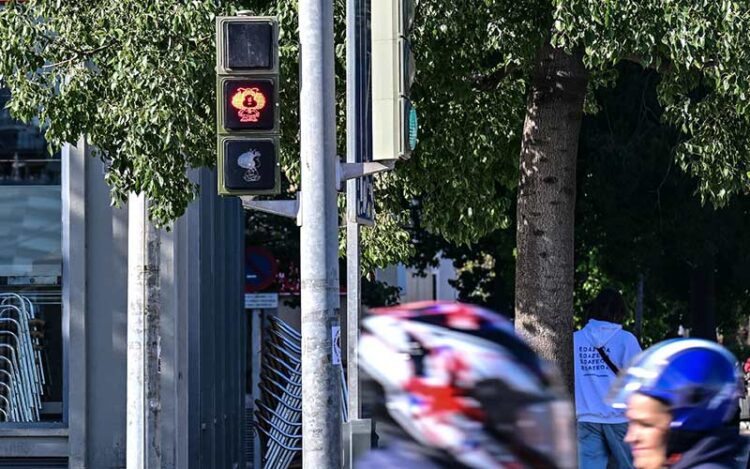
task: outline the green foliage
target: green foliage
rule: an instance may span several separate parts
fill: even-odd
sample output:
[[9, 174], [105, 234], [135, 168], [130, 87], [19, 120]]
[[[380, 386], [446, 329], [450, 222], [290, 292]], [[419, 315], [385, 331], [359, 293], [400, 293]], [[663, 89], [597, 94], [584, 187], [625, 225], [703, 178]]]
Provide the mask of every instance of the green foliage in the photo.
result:
[[362, 296], [361, 300], [363, 305], [371, 308], [375, 307], [390, 306], [398, 303], [400, 296], [400, 288], [377, 280], [372, 280], [363, 276], [361, 286]]
[[400, 181], [404, 197], [420, 197], [423, 225], [432, 232], [459, 243], [473, 242], [490, 232], [509, 223], [508, 213], [513, 195], [507, 190], [517, 183], [517, 161], [520, 144], [520, 133], [525, 112], [525, 80], [539, 42], [539, 25], [536, 20], [545, 8], [542, 2], [485, 1], [479, 2], [424, 0], [419, 2], [413, 37], [417, 68], [416, 84], [413, 90], [414, 101], [420, 117], [420, 143], [411, 160], [398, 166], [396, 174]]
[[571, 1], [555, 0], [555, 44], [569, 48], [584, 49], [586, 66], [595, 71], [607, 71], [622, 60], [633, 60], [662, 72], [657, 94], [667, 122], [679, 129], [685, 137], [676, 148], [675, 156], [681, 168], [700, 179], [698, 189], [702, 197], [718, 206], [725, 205], [732, 194], [747, 193], [750, 183], [750, 37], [750, 10], [746, 2], [731, 0], [671, 1], [647, 0]]
[[[683, 136], [679, 130], [661, 121], [663, 112], [657, 97], [659, 74], [626, 61], [608, 74], [618, 78], [609, 87], [592, 90], [591, 98], [599, 113], [584, 118], [579, 148], [576, 223], [575, 319], [577, 327], [584, 324], [583, 309], [604, 287], [613, 286], [621, 291], [631, 312], [635, 311], [638, 279], [644, 277], [644, 310], [642, 343], [646, 346], [675, 334], [679, 324], [689, 327], [690, 272], [707, 256], [714, 256], [716, 268], [716, 301], [717, 323], [731, 341], [738, 322], [744, 322], [750, 310], [747, 281], [750, 276], [750, 217], [750, 198], [736, 197], [720, 210], [702, 206], [693, 194], [700, 181], [675, 168], [673, 155]], [[515, 235], [513, 230], [496, 230], [471, 245], [452, 243], [425, 230], [421, 222], [421, 209], [417, 204], [413, 211], [412, 236], [415, 248], [414, 265], [423, 269], [432, 267], [438, 254], [453, 260], [458, 274], [454, 284], [462, 300], [478, 303], [502, 312], [511, 312], [513, 308], [514, 257]], [[633, 331], [635, 318], [632, 314], [625, 325]]]
[[662, 122], [662, 109], [656, 96], [661, 74], [627, 63], [617, 67], [620, 77], [613, 89], [600, 89], [596, 94], [599, 114], [584, 118], [579, 148], [576, 226], [576, 305], [583, 305], [604, 286], [613, 285], [621, 289], [632, 311], [635, 307], [635, 292], [639, 277], [643, 275], [645, 285], [643, 339], [646, 344], [674, 334], [678, 325], [690, 326], [689, 304], [691, 271], [704, 265], [711, 258], [715, 269], [716, 316], [719, 327], [730, 334], [750, 311], [746, 282], [750, 276], [749, 221], [750, 197], [735, 197], [719, 210], [703, 206], [693, 195], [701, 181], [674, 168], [673, 155], [685, 136], [678, 129]]
[[595, 3], [587, 0], [543, 2], [521, 1], [450, 2], [421, 0], [414, 37], [418, 68], [415, 102], [423, 119], [419, 150], [410, 162], [399, 167], [398, 175], [407, 191], [421, 196], [424, 227], [457, 243], [472, 243], [499, 227], [508, 226], [510, 204], [501, 187], [515, 187], [521, 124], [526, 112], [525, 95], [538, 47], [551, 36], [553, 44], [584, 51], [584, 61], [591, 74], [585, 111], [592, 113], [598, 109], [593, 93], [598, 87], [613, 85], [617, 77], [616, 65], [624, 60], [638, 62], [661, 72], [657, 97], [664, 110], [664, 121], [681, 131], [681, 138], [672, 154], [681, 168], [698, 179], [697, 189], [703, 197], [721, 207], [734, 194], [747, 192], [750, 180], [750, 138], [748, 98], [750, 94], [750, 9], [741, 1], [704, 1], [610, 0]]
[[[538, 43], [536, 12], [545, 10], [538, 2], [486, 2], [481, 4], [424, 0], [419, 2], [413, 33], [413, 45], [417, 66], [417, 77], [412, 96], [421, 120], [418, 149], [409, 161], [399, 163], [395, 172], [376, 177], [376, 226], [362, 229], [364, 271], [409, 259], [414, 252], [408, 228], [410, 200], [420, 197], [426, 223], [431, 231], [458, 242], [472, 242], [499, 227], [508, 227], [508, 213], [517, 176], [517, 156], [524, 111], [524, 70], [528, 70]], [[276, 8], [268, 11], [279, 16], [281, 22], [282, 86], [282, 165], [292, 190], [298, 189], [299, 173], [298, 75], [299, 46], [296, 34], [296, 2], [279, 2]], [[344, 1], [335, 1], [338, 139], [339, 155], [345, 154], [345, 72]], [[342, 252], [344, 243], [342, 230], [341, 242]]]
[[107, 163], [106, 179], [112, 189], [112, 201], [119, 204], [132, 192], [144, 192], [153, 202], [151, 217], [162, 226], [182, 213], [197, 189], [187, 179], [186, 168], [213, 165], [213, 60], [213, 19], [217, 9], [214, 1], [170, 1], [150, 2], [122, 1], [70, 2], [30, 0], [22, 3], [9, 2], [0, 14], [0, 80], [13, 91], [10, 109], [13, 115], [27, 122], [38, 116], [45, 127], [47, 140], [54, 148], [85, 135], [99, 150], [98, 156]]
[[514, 304], [515, 248], [515, 230], [500, 228], [484, 236], [471, 245], [452, 242], [441, 236], [432, 234], [422, 226], [421, 207], [418, 202], [412, 208], [412, 225], [410, 229], [415, 252], [410, 261], [410, 265], [417, 268], [421, 274], [430, 268], [437, 267], [439, 257], [451, 259], [456, 270], [456, 278], [448, 281], [458, 291], [458, 300], [484, 306], [509, 316], [513, 316]]
[[[497, 0], [471, 1], [419, 0], [412, 38], [418, 73], [412, 96], [420, 116], [420, 143], [411, 160], [399, 164], [394, 174], [376, 177], [377, 227], [363, 229], [365, 270], [409, 258], [414, 252], [409, 224], [409, 201], [419, 198], [422, 227], [462, 248], [492, 238], [492, 233], [513, 226], [513, 202], [522, 125], [526, 112], [526, 93], [539, 46], [551, 38], [555, 44], [584, 51], [585, 63], [592, 73], [586, 107], [590, 113], [600, 108], [593, 92], [603, 84], [612, 84], [617, 75], [614, 65], [627, 58], [661, 71], [657, 94], [666, 120], [682, 133], [674, 153], [679, 167], [700, 178], [696, 189], [720, 206], [732, 195], [746, 191], [750, 180], [749, 124], [750, 14], [746, 5], [738, 1], [574, 0]], [[212, 0], [141, 2], [126, 0], [79, 3], [44, 0], [10, 2], [0, 14], [0, 78], [12, 91], [11, 112], [24, 120], [39, 116], [53, 147], [86, 134], [108, 165], [107, 177], [115, 204], [124, 201], [130, 192], [144, 192], [154, 202], [151, 216], [163, 225], [181, 214], [198, 189], [186, 179], [187, 168], [213, 165], [215, 157], [214, 116], [214, 16], [249, 6], [257, 14], [278, 15], [281, 27], [282, 164], [287, 192], [299, 190], [298, 37], [297, 0], [216, 1]], [[345, 1], [335, 0], [338, 154], [344, 155]], [[485, 264], [481, 256], [465, 260], [473, 272]], [[513, 261], [512, 248], [503, 251], [503, 263]]]

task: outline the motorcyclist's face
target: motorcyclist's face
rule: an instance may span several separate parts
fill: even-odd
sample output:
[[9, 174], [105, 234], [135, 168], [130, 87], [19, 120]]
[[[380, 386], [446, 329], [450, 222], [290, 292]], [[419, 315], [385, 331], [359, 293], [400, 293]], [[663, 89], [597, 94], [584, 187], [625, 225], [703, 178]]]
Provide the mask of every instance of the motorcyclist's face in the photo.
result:
[[631, 446], [634, 465], [637, 469], [659, 469], [665, 464], [667, 457], [667, 437], [672, 417], [666, 405], [657, 400], [642, 394], [635, 393], [630, 397], [626, 415], [629, 421], [625, 442]]

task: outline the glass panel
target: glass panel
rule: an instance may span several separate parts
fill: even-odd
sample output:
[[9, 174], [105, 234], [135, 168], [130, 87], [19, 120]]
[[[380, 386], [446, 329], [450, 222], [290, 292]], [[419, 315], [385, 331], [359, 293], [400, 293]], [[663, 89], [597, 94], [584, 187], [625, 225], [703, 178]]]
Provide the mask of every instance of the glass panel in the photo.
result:
[[63, 360], [61, 295], [62, 291], [61, 218], [61, 165], [59, 154], [49, 155], [43, 137], [36, 125], [26, 125], [11, 118], [5, 105], [10, 97], [8, 90], [0, 89], [0, 422], [61, 421], [63, 404], [62, 381]]

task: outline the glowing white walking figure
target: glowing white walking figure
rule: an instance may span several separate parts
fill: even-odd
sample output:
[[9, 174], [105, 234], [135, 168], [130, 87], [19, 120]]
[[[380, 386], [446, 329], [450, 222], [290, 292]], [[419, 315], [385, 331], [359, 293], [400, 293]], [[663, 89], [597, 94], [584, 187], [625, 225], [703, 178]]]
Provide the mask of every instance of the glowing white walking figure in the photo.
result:
[[243, 176], [243, 179], [247, 182], [256, 182], [262, 179], [258, 170], [261, 165], [260, 157], [261, 153], [255, 149], [251, 148], [246, 152], [241, 154], [238, 158], [237, 162], [238, 166], [247, 170]]

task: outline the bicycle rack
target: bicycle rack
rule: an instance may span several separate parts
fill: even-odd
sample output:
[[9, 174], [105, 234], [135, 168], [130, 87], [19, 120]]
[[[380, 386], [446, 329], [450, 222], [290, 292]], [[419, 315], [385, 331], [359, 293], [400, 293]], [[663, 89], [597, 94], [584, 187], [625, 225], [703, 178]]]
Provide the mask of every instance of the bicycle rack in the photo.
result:
[[[302, 437], [301, 378], [301, 335], [279, 318], [270, 316], [264, 333], [263, 354], [260, 377], [261, 398], [255, 401], [255, 421], [252, 426], [264, 437], [265, 444], [262, 448], [262, 467], [272, 469], [286, 469], [301, 450]], [[346, 382], [342, 368], [341, 372], [342, 398], [342, 417], [345, 422], [348, 415]]]
[[45, 381], [41, 352], [40, 332], [38, 328], [40, 320], [36, 318], [34, 306], [28, 298], [12, 293], [0, 294], [0, 420], [8, 422], [32, 422], [40, 420]]

